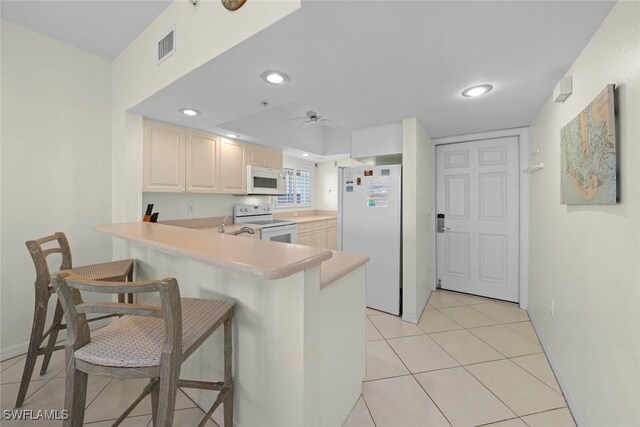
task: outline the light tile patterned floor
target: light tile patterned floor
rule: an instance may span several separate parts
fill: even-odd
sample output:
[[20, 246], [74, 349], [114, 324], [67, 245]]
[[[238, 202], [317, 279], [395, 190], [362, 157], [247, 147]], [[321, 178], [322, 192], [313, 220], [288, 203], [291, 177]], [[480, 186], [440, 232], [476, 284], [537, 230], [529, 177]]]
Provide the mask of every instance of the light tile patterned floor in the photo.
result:
[[[87, 407], [85, 413], [85, 425], [93, 427], [109, 427], [113, 422], [139, 394], [146, 384], [147, 380], [119, 380], [90, 375], [87, 394]], [[40, 377], [36, 371], [29, 388], [23, 409], [64, 409], [64, 351], [58, 351], [53, 354], [50, 366], [46, 375]], [[24, 363], [24, 355], [16, 358], [5, 361], [0, 364], [0, 402], [2, 410], [14, 408]], [[196, 426], [205, 414], [184, 392], [179, 391], [176, 401], [176, 410], [174, 414], [174, 426]], [[142, 427], [151, 425], [151, 398], [147, 396], [120, 426], [127, 427]], [[2, 419], [1, 426], [42, 427], [63, 425], [61, 421], [10, 421]], [[219, 409], [213, 417], [221, 422]], [[213, 427], [219, 426], [212, 420], [206, 426]], [[42, 357], [40, 357], [35, 369], [39, 369]]]
[[[433, 293], [418, 325], [407, 323], [394, 316], [367, 309], [367, 372], [363, 386], [363, 393], [343, 427], [483, 426], [504, 427], [567, 427], [575, 425], [553, 374], [525, 311], [512, 304], [446, 291], [438, 291]], [[112, 380], [90, 375], [85, 424], [97, 427], [108, 426], [140, 392], [145, 380]], [[64, 352], [55, 352], [49, 370], [45, 376], [34, 375], [25, 405], [26, 409], [54, 409], [63, 407], [64, 391]], [[23, 356], [1, 362], [0, 367], [0, 401], [2, 410], [13, 408], [25, 360]], [[205, 413], [181, 391], [177, 398], [174, 426], [194, 426]], [[123, 423], [123, 427], [146, 426], [151, 425], [150, 404], [148, 396]], [[3, 420], [2, 425], [38, 426], [61, 425], [59, 421], [11, 422]], [[218, 426], [212, 419], [210, 426]]]
[[485, 426], [502, 427], [576, 427], [567, 405], [526, 312], [514, 304], [452, 292], [439, 290], [433, 293], [418, 325], [403, 322], [400, 318], [367, 308], [367, 372], [363, 386], [363, 393], [343, 427]]

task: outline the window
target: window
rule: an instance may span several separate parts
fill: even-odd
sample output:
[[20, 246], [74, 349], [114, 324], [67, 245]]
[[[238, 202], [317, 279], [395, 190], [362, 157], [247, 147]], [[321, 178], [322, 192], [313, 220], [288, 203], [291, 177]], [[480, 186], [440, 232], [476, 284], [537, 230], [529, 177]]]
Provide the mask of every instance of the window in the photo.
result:
[[275, 197], [275, 202], [277, 207], [294, 207], [311, 206], [311, 173], [307, 170], [296, 168], [284, 168], [284, 172], [286, 176], [285, 187], [286, 194]]

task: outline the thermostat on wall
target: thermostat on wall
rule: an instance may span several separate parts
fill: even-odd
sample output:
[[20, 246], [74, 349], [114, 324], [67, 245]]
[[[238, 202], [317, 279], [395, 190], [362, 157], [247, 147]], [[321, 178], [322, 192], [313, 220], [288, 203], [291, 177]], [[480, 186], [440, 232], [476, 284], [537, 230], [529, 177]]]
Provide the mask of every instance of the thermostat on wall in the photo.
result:
[[564, 76], [558, 84], [554, 89], [553, 94], [553, 98], [554, 102], [564, 102], [572, 93], [572, 76]]

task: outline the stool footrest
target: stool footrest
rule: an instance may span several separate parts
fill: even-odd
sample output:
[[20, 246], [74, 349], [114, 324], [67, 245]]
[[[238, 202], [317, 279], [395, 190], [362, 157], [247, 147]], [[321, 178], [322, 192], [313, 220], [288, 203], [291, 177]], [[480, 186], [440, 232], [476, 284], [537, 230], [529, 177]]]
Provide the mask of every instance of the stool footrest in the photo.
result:
[[225, 385], [224, 382], [212, 382], [192, 380], [184, 380], [180, 379], [182, 380], [178, 380], [178, 387], [190, 388], [210, 390], [222, 390]]
[[224, 385], [216, 399], [211, 407], [207, 412], [198, 425], [198, 427], [204, 427], [207, 423], [211, 416], [220, 404], [226, 399], [228, 394], [232, 392], [233, 384], [228, 385]]
[[112, 425], [112, 427], [118, 426], [133, 410], [140, 402], [156, 388], [159, 384], [157, 380], [151, 380], [148, 385], [144, 388], [142, 392], [136, 399], [118, 418]]

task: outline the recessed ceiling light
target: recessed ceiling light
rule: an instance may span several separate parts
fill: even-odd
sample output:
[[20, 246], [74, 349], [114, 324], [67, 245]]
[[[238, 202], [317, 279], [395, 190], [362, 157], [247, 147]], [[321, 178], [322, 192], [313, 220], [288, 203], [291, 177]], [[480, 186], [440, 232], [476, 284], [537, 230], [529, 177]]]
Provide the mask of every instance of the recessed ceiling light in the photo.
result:
[[269, 70], [262, 73], [261, 76], [263, 80], [271, 84], [279, 85], [283, 85], [288, 83], [290, 79], [288, 75], [284, 73], [277, 71], [273, 70]]
[[302, 156], [304, 157], [308, 157], [309, 155], [309, 153], [303, 153]]
[[232, 138], [237, 138], [240, 136], [238, 135], [233, 133], [229, 133], [228, 132], [227, 137]]
[[201, 114], [198, 110], [193, 109], [189, 108], [185, 108], [178, 110], [183, 114], [189, 116], [197, 116]]
[[485, 84], [481, 85], [475, 86], [465, 89], [463, 92], [462, 90], [462, 95], [466, 97], [476, 97], [485, 94], [489, 92], [493, 89], [493, 86], [489, 84]]

